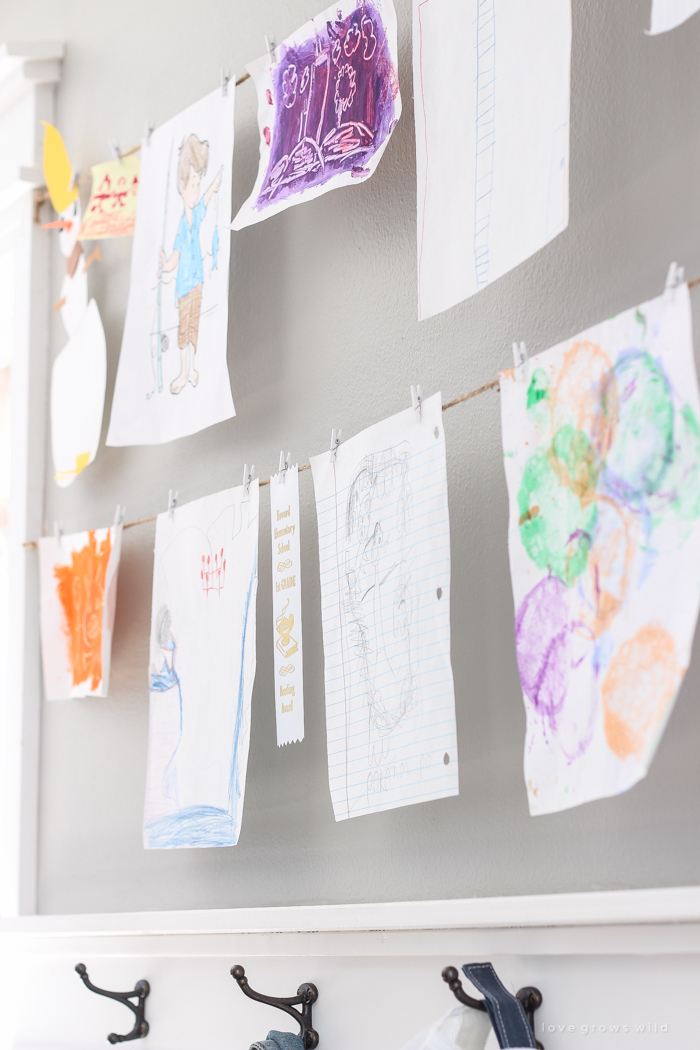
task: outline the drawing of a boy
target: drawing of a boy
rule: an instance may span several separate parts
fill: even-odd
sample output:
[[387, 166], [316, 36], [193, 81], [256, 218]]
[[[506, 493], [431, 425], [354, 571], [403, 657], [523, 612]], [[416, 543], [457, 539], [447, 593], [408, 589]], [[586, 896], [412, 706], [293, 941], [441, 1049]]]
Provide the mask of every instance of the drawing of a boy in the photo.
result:
[[159, 250], [159, 276], [178, 268], [176, 286], [179, 314], [178, 344], [181, 352], [181, 372], [170, 384], [171, 394], [179, 394], [188, 381], [195, 387], [199, 377], [194, 365], [197, 343], [204, 274], [200, 238], [200, 227], [212, 197], [218, 190], [222, 181], [223, 166], [200, 199], [200, 185], [209, 163], [209, 142], [200, 141], [195, 134], [190, 134], [180, 148], [178, 168], [178, 189], [184, 204], [184, 210], [175, 239], [172, 254], [167, 259], [164, 249]]

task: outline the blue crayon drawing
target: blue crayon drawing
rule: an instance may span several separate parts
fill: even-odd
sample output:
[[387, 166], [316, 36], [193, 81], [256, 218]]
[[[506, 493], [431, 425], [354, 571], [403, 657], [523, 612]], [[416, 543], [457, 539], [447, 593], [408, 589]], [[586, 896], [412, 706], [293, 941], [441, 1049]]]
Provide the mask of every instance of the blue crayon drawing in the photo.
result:
[[[242, 490], [234, 490], [179, 508], [173, 520], [164, 515], [157, 532], [154, 589], [154, 617], [151, 642], [149, 764], [144, 825], [144, 848], [215, 847], [236, 845], [240, 832], [250, 728], [250, 703], [255, 666], [255, 600], [257, 589], [257, 499], [240, 498]], [[210, 517], [199, 504], [212, 504]]]
[[474, 222], [474, 251], [477, 289], [489, 283], [489, 237], [493, 183], [495, 137], [496, 73], [495, 58], [495, 0], [478, 0], [476, 47], [477, 51], [476, 119], [475, 215]]

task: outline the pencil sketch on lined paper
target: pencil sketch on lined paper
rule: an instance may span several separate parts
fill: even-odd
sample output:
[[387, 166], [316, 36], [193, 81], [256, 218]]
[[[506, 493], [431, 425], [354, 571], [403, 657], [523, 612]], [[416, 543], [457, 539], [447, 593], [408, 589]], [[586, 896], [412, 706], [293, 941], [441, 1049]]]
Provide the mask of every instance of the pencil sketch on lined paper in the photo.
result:
[[329, 776], [336, 820], [457, 794], [458, 782], [454, 693], [450, 660], [449, 592], [450, 558], [444, 439], [439, 394], [422, 404], [420, 415], [411, 409], [376, 425], [327, 454], [312, 459], [318, 513], [324, 643]]

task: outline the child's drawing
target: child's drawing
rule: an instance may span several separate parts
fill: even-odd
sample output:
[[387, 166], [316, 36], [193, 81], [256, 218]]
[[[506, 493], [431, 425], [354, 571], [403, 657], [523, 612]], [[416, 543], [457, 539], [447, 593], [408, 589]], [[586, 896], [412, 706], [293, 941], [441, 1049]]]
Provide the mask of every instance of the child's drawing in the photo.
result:
[[45, 537], [40, 540], [41, 626], [45, 690], [47, 699], [52, 700], [108, 695], [112, 634], [116, 602], [116, 591], [122, 526], [116, 526], [60, 537]]
[[[164, 248], [160, 248], [158, 276], [177, 270], [176, 293], [179, 315], [178, 342], [181, 358], [180, 372], [170, 384], [171, 394], [179, 394], [187, 382], [196, 387], [199, 377], [194, 365], [197, 346], [204, 276], [200, 232], [201, 225], [213, 196], [220, 188], [223, 172], [223, 164], [205, 191], [201, 192], [201, 181], [207, 170], [209, 159], [209, 143], [200, 141], [195, 134], [189, 134], [180, 148], [177, 171], [177, 184], [183, 203], [183, 210], [171, 254], [167, 257]], [[215, 263], [212, 255], [212, 270]]]
[[136, 155], [124, 157], [119, 161], [109, 161], [92, 167], [92, 192], [80, 230], [80, 238], [86, 240], [104, 239], [132, 235], [134, 229], [139, 180], [140, 162]]
[[53, 309], [59, 312], [69, 341], [53, 362], [51, 388], [51, 435], [54, 479], [60, 487], [67, 487], [95, 459], [101, 435], [106, 381], [106, 343], [99, 311], [94, 300], [88, 301], [88, 285], [87, 264], [82, 257], [83, 249], [77, 238], [81, 222], [80, 202], [73, 169], [60, 133], [44, 121], [44, 172], [52, 203], [60, 218], [43, 225], [44, 229], [57, 229], [59, 248], [66, 262], [60, 296]]
[[516, 651], [527, 716], [525, 771], [531, 813], [547, 813], [627, 790], [646, 774], [688, 665], [700, 597], [700, 404], [693, 360], [690, 304], [686, 285], [598, 326], [501, 376], [504, 459], [510, 500], [509, 544], [515, 607]]
[[229, 85], [225, 97], [219, 89], [154, 131], [142, 149], [129, 299], [107, 444], [116, 445], [159, 443], [187, 435], [235, 415], [226, 361], [228, 310], [229, 237], [219, 238], [219, 224], [230, 225], [231, 172], [233, 148], [233, 84]]
[[330, 453], [312, 459], [319, 522], [330, 788], [337, 820], [458, 793], [456, 734], [450, 651], [449, 597], [450, 565], [445, 450], [440, 397], [438, 393], [422, 404], [420, 414], [412, 408], [367, 430]]
[[226, 561], [223, 546], [220, 551], [213, 554], [213, 556], [209, 553], [202, 555], [202, 565], [200, 575], [202, 582], [202, 586], [206, 594], [220, 594], [224, 586], [226, 577]]
[[241, 825], [250, 729], [250, 706], [255, 669], [258, 516], [258, 485], [253, 482], [248, 496], [243, 487], [218, 493], [158, 516], [156, 535], [149, 676], [150, 698], [149, 756], [144, 822], [145, 848], [229, 846], [237, 843]]
[[107, 367], [106, 340], [97, 304], [93, 298], [89, 303], [69, 341], [54, 361], [52, 368], [51, 395], [51, 439], [55, 481], [61, 487], [67, 487], [96, 458], [102, 429]]
[[569, 104], [571, 37], [571, 0], [541, 0], [536, 4], [524, 4], [518, 0], [413, 0], [413, 22], [418, 224], [417, 248], [419, 319], [427, 318], [464, 300], [526, 260], [566, 228], [568, 221]]
[[346, 0], [308, 22], [273, 52], [248, 67], [258, 89], [260, 140], [260, 167], [254, 191], [237, 215], [232, 228], [240, 229], [291, 205], [311, 199], [330, 189], [366, 178], [373, 173], [401, 112], [397, 72], [396, 17], [391, 0]]

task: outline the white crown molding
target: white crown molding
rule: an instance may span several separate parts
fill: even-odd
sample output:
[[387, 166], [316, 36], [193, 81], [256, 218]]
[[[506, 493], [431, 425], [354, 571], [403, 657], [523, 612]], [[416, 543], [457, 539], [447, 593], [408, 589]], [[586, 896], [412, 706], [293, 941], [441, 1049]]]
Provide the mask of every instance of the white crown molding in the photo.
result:
[[505, 928], [540, 928], [700, 923], [700, 887], [673, 887], [667, 888], [449, 900], [237, 909], [103, 914], [99, 915], [27, 916], [0, 920], [0, 934], [19, 933], [42, 936], [164, 936], [202, 934], [245, 934], [494, 929]]

